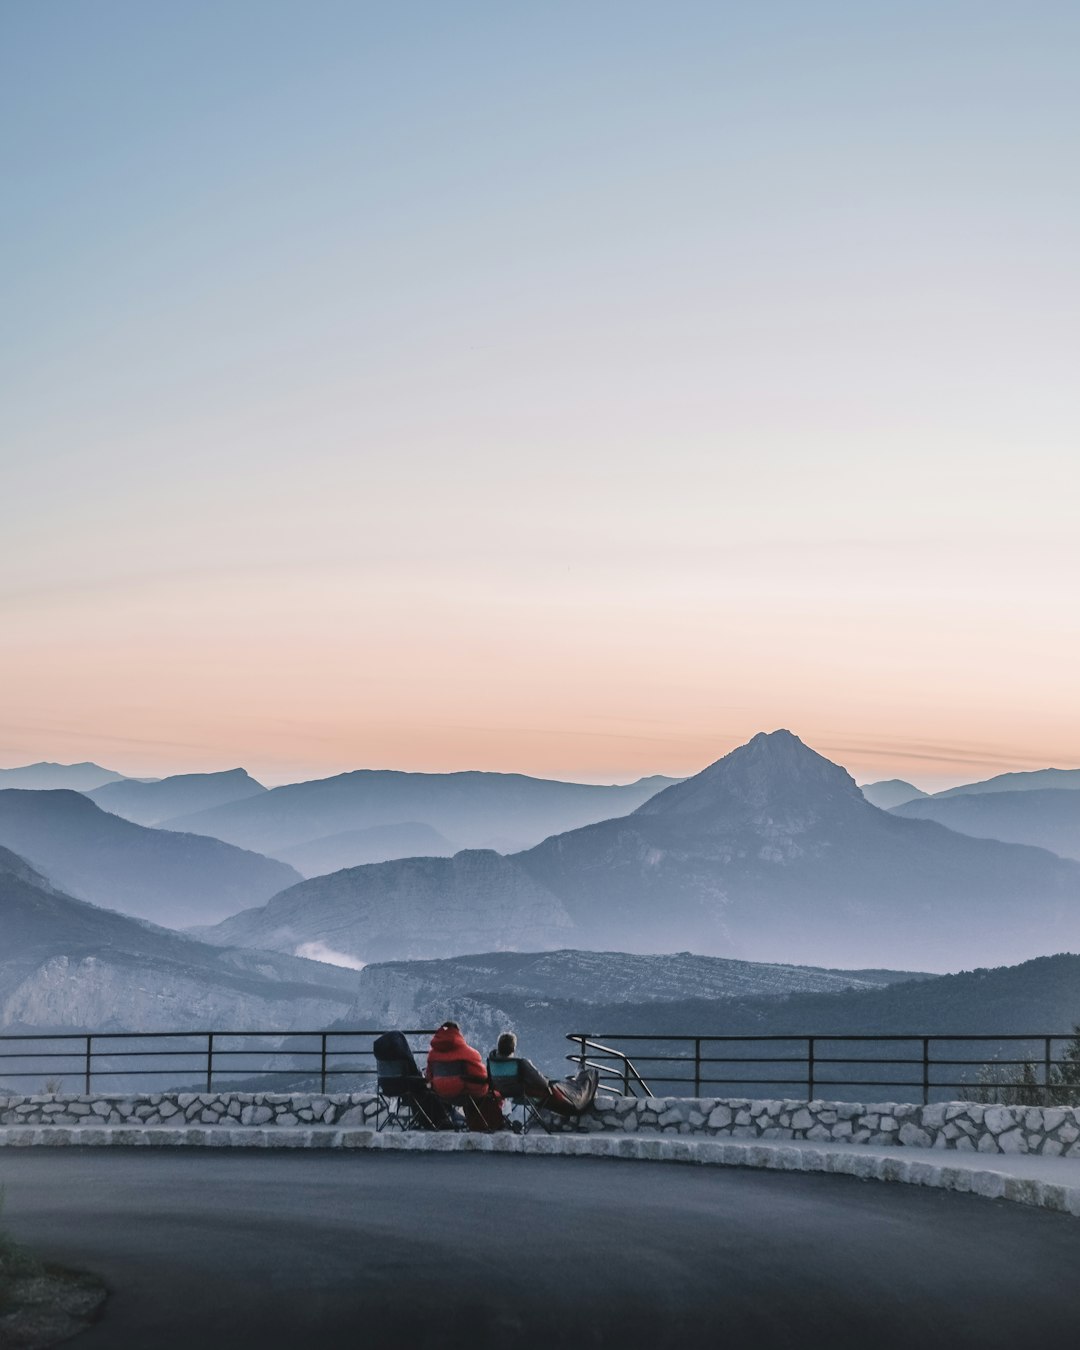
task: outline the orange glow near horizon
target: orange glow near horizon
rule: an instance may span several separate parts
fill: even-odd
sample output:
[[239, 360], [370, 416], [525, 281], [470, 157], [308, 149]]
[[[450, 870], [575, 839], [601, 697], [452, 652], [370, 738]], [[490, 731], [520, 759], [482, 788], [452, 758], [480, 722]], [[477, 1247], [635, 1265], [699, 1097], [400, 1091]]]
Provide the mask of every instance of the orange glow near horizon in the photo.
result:
[[[932, 789], [1005, 771], [1080, 763], [1080, 740], [1059, 715], [1071, 706], [1073, 669], [1053, 659], [1059, 635], [1035, 614], [1014, 617], [1008, 632], [950, 614], [952, 603], [880, 613], [857, 591], [805, 603], [805, 572], [787, 598], [670, 588], [667, 593], [618, 598], [581, 579], [567, 590], [526, 589], [520, 578], [472, 586], [451, 574], [409, 595], [328, 576], [291, 586], [247, 578], [207, 586], [184, 580], [127, 588], [90, 607], [63, 598], [22, 608], [18, 641], [7, 631], [0, 753], [5, 766], [37, 759], [95, 760], [122, 772], [152, 776], [244, 766], [270, 784], [367, 767], [439, 772], [475, 768], [593, 781], [624, 781], [654, 772], [683, 776], [697, 771], [759, 731], [785, 726], [860, 779], [900, 776]], [[933, 662], [901, 656], [932, 647]]]

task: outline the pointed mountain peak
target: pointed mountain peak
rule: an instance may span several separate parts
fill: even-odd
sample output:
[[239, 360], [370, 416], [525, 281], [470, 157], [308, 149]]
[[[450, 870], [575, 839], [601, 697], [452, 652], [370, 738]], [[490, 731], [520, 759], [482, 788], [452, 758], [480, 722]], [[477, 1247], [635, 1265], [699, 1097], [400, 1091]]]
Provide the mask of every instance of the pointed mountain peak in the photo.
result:
[[731, 813], [733, 809], [752, 815], [796, 812], [807, 809], [821, 810], [829, 801], [866, 803], [856, 784], [847, 771], [813, 750], [786, 728], [759, 734], [695, 776], [658, 794], [638, 809], [638, 814], [668, 814]]

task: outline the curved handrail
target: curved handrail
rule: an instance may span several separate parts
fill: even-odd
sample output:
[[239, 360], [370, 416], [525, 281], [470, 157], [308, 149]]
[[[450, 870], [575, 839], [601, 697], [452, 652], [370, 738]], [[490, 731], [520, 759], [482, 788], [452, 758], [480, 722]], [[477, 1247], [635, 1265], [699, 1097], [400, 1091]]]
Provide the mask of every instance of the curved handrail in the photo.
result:
[[[579, 1046], [579, 1054], [567, 1054], [567, 1059], [579, 1064], [580, 1068], [594, 1068], [600, 1077], [612, 1078], [621, 1082], [623, 1096], [638, 1096], [636, 1089], [640, 1087], [642, 1096], [653, 1097], [653, 1093], [633, 1063], [623, 1052], [585, 1036], [568, 1033], [566, 1038]], [[598, 1053], [622, 1064], [621, 1071], [589, 1059], [586, 1054], [586, 1050]]]

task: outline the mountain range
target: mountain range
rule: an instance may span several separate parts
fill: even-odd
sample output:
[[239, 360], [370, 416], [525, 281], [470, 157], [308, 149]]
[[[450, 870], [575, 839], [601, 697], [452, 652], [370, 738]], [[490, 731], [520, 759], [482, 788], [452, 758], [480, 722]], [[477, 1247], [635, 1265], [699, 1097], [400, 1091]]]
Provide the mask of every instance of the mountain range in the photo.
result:
[[893, 813], [904, 818], [932, 820], [952, 830], [971, 836], [1031, 845], [1050, 850], [1063, 857], [1080, 859], [1080, 792], [1064, 788], [1036, 789], [964, 793], [922, 798], [905, 803], [893, 809]]
[[1080, 943], [1080, 866], [1044, 851], [962, 836], [927, 821], [907, 820], [871, 806], [844, 770], [808, 748], [788, 731], [758, 735], [700, 774], [657, 795], [625, 821], [608, 822], [550, 840], [514, 860], [561, 901], [576, 925], [575, 945], [598, 946], [617, 923], [620, 945], [637, 951], [661, 950], [676, 943], [698, 951], [754, 959], [856, 967], [891, 964], [930, 970], [973, 963], [997, 964], [1041, 953], [1051, 944]]
[[293, 952], [314, 942], [321, 950], [360, 960], [425, 958], [489, 947], [493, 944], [509, 949], [531, 949], [564, 946], [574, 927], [561, 903], [523, 873], [514, 862], [491, 850], [465, 850], [450, 858], [414, 858], [346, 870], [300, 883], [274, 897], [264, 906], [244, 911], [212, 927], [194, 930], [207, 941]]
[[71, 764], [61, 764], [43, 761], [29, 765], [9, 768], [0, 768], [0, 789], [13, 788], [32, 790], [65, 789], [86, 792], [97, 788], [107, 783], [126, 781], [123, 775], [90, 762]]
[[27, 860], [66, 892], [98, 905], [174, 927], [213, 922], [249, 905], [262, 903], [300, 878], [296, 872], [285, 864], [207, 837], [174, 833], [141, 826], [104, 811], [84, 795], [70, 790], [0, 790], [0, 843]]
[[18, 1029], [169, 1030], [214, 1027], [274, 1029], [324, 1025], [343, 1016], [355, 1002], [357, 973], [289, 956], [208, 946], [182, 935], [64, 895], [23, 858], [0, 846], [0, 1024], [10, 1033]]
[[177, 775], [158, 780], [146, 781], [131, 779], [110, 782], [85, 793], [102, 809], [138, 824], [153, 826], [180, 815], [212, 808], [264, 793], [268, 790], [241, 768], [217, 773]]
[[356, 868], [302, 882], [260, 909], [235, 916], [205, 935], [212, 940], [290, 951], [313, 940], [363, 961], [459, 954], [491, 947], [560, 946], [651, 953], [679, 948], [749, 960], [847, 967], [898, 965], [924, 970], [975, 963], [997, 964], [1042, 953], [1050, 945], [1080, 944], [1080, 865], [1043, 850], [969, 837], [928, 821], [906, 819], [871, 806], [846, 771], [811, 750], [789, 731], [763, 733], [699, 774], [653, 795], [629, 815], [559, 834], [507, 859], [473, 852], [442, 860], [409, 860]]
[[935, 795], [940, 798], [966, 794], [1025, 791], [1049, 789], [1080, 790], [1080, 769], [1063, 770], [1056, 768], [1047, 768], [1039, 770], [1006, 773], [984, 780], [951, 788]]
[[[255, 796], [160, 822], [167, 828], [209, 835], [248, 849], [272, 855], [318, 840], [340, 852], [351, 844], [341, 837], [348, 832], [421, 823], [440, 833], [453, 851], [488, 847], [503, 853], [524, 848], [550, 835], [591, 822], [626, 814], [675, 780], [655, 776], [627, 786], [601, 786], [551, 781], [513, 774], [474, 772], [429, 774], [360, 769], [331, 778], [281, 786]], [[371, 841], [354, 835], [351, 841], [363, 853]]]

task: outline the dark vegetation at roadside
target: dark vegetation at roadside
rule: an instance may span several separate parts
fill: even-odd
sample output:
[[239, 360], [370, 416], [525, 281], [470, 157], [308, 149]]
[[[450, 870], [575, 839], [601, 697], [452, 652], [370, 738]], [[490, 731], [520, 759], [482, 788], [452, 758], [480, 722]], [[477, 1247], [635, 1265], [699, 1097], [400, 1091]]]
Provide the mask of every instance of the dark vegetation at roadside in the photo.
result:
[[96, 1318], [107, 1295], [105, 1287], [95, 1276], [46, 1264], [15, 1242], [0, 1227], [0, 1345], [6, 1350], [41, 1350], [66, 1340], [85, 1328]]

